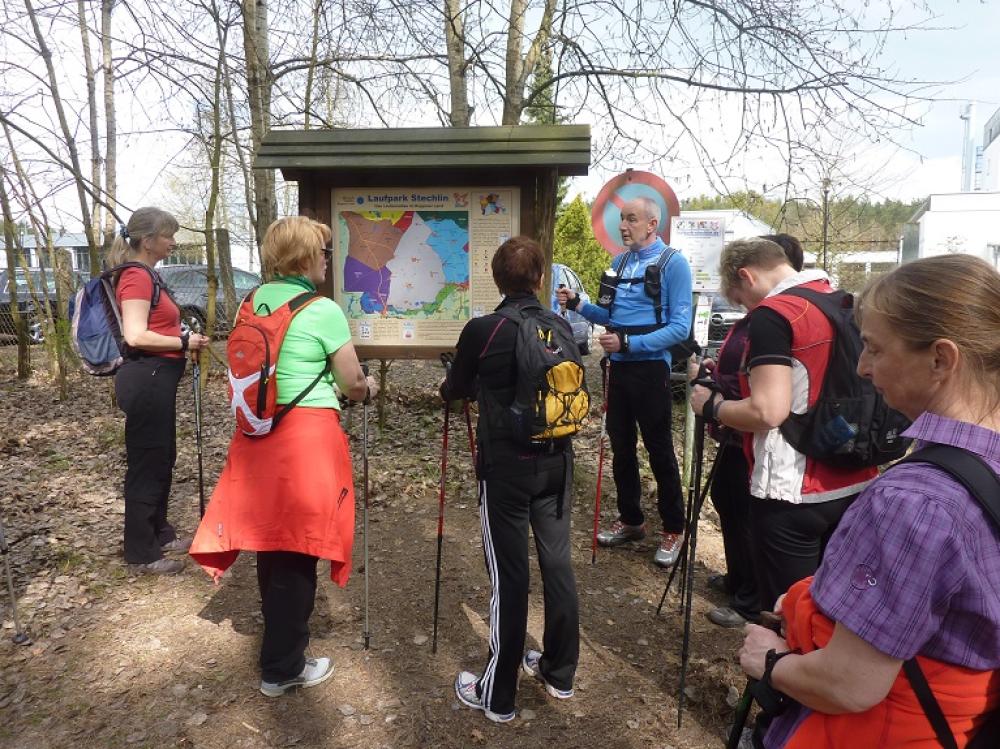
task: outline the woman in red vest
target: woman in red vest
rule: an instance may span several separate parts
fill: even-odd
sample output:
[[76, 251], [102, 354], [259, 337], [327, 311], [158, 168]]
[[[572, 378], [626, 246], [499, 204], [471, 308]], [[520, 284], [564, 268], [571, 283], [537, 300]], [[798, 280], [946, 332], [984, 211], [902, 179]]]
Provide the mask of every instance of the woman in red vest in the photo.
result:
[[[336, 387], [351, 400], [362, 401], [377, 391], [375, 380], [364, 376], [351, 340], [350, 331], [343, 311], [330, 298], [322, 297], [303, 307], [293, 318], [282, 341], [276, 365], [277, 404], [289, 404], [301, 397], [269, 435], [251, 438], [237, 428], [231, 443], [227, 461], [192, 545], [190, 555], [217, 580], [235, 560], [240, 550], [256, 551], [264, 627], [260, 659], [262, 675], [260, 691], [268, 697], [279, 697], [291, 688], [315, 686], [329, 678], [333, 670], [329, 657], [307, 658], [305, 652], [309, 639], [308, 619], [313, 610], [319, 558], [331, 560], [331, 580], [344, 587], [350, 574], [354, 526], [354, 487], [348, 444], [341, 426]], [[267, 229], [262, 247], [262, 259], [270, 282], [255, 290], [250, 302], [258, 316], [267, 316], [303, 293], [315, 292], [326, 278], [331, 230], [321, 223], [300, 216], [277, 220]]]
[[125, 515], [124, 526], [124, 560], [142, 573], [175, 574], [184, 568], [182, 561], [165, 557], [164, 552], [185, 552], [191, 540], [179, 537], [168, 519], [168, 503], [176, 454], [176, 391], [185, 367], [186, 352], [197, 352], [211, 342], [199, 333], [181, 333], [181, 311], [167, 291], [156, 294], [154, 267], [169, 256], [176, 246], [174, 236], [179, 227], [177, 220], [166, 211], [153, 207], [137, 208], [114, 241], [108, 257], [108, 268], [128, 262], [138, 263], [119, 272], [114, 280], [116, 297], [121, 310], [123, 336], [129, 350], [115, 377], [116, 402], [125, 414], [125, 438], [127, 466], [124, 482]]
[[[748, 675], [793, 700], [758, 738], [758, 746], [793, 749], [966, 747], [1000, 702], [1000, 528], [957, 479], [928, 463], [909, 462], [893, 467], [871, 484], [844, 515], [814, 576], [793, 585], [777, 605], [785, 622], [784, 637], [757, 625], [749, 625], [739, 661]], [[905, 434], [918, 440], [914, 457], [931, 444], [958, 447], [1000, 474], [1000, 274], [985, 261], [965, 255], [947, 255], [909, 262], [868, 286], [857, 308], [865, 347], [858, 368], [884, 396], [888, 404], [915, 420]], [[920, 668], [943, 715], [944, 725], [935, 731], [902, 666], [913, 659]], [[998, 746], [991, 723], [976, 744]]]

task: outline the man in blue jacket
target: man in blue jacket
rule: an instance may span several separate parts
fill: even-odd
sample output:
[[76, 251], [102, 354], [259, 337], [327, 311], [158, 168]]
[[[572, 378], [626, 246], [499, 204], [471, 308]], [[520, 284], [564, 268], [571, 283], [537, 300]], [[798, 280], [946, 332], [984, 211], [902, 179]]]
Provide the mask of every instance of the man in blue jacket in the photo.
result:
[[628, 201], [622, 206], [620, 230], [627, 251], [614, 262], [618, 277], [617, 291], [609, 308], [582, 302], [572, 290], [559, 289], [560, 303], [607, 329], [598, 339], [610, 361], [607, 400], [607, 428], [613, 452], [613, 473], [617, 491], [618, 519], [612, 526], [597, 535], [601, 546], [615, 546], [645, 538], [646, 528], [640, 503], [641, 491], [637, 453], [637, 425], [642, 437], [657, 485], [658, 508], [662, 523], [661, 539], [653, 561], [666, 567], [676, 563], [683, 539], [685, 521], [681, 480], [673, 447], [671, 423], [670, 347], [687, 339], [691, 326], [692, 274], [685, 256], [669, 247], [656, 234], [661, 215], [658, 204], [647, 197]]

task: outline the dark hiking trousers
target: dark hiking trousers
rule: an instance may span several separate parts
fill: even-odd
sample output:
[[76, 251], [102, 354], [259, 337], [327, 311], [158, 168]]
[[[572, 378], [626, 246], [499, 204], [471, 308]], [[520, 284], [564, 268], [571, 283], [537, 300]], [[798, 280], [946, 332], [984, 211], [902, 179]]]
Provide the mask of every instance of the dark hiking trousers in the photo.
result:
[[607, 412], [607, 430], [613, 453], [612, 469], [617, 491], [617, 505], [620, 518], [626, 525], [641, 525], [645, 519], [640, 505], [641, 489], [637, 451], [637, 425], [649, 457], [650, 467], [656, 480], [658, 508], [664, 532], [683, 533], [685, 522], [684, 502], [679, 470], [672, 442], [672, 396], [667, 363], [662, 361], [611, 362], [609, 373]]
[[286, 551], [257, 552], [256, 564], [264, 626], [260, 657], [262, 680], [269, 682], [279, 682], [299, 676], [305, 666], [305, 652], [310, 637], [308, 622], [314, 607], [317, 579], [317, 557]]
[[720, 444], [716, 459], [718, 465], [715, 470], [711, 490], [711, 498], [720, 520], [726, 564], [726, 584], [731, 596], [729, 606], [746, 619], [755, 620], [759, 619], [760, 603], [754, 569], [750, 524], [750, 506], [752, 499], [749, 489], [749, 467], [741, 445], [732, 441]]
[[518, 673], [525, 646], [529, 586], [528, 527], [533, 531], [542, 578], [544, 603], [544, 630], [540, 670], [546, 681], [558, 689], [571, 690], [579, 656], [579, 630], [578, 603], [569, 545], [573, 454], [569, 450], [564, 454], [530, 457], [503, 463], [492, 468], [480, 484], [480, 514], [486, 563], [491, 581], [489, 659], [476, 688], [485, 707], [494, 713], [505, 714], [514, 711]]
[[176, 539], [175, 530], [167, 520], [168, 502], [176, 456], [176, 391], [185, 366], [185, 359], [149, 356], [127, 359], [115, 376], [115, 392], [118, 406], [125, 414], [125, 438], [127, 466], [124, 482], [125, 513], [124, 530], [124, 555], [126, 563], [145, 564], [162, 558], [161, 545]]
[[844, 498], [822, 502], [797, 504], [781, 500], [752, 498], [750, 506], [750, 522], [754, 555], [754, 564], [762, 610], [772, 611], [778, 597], [786, 592], [792, 584], [815, 573], [818, 568], [827, 544], [842, 516], [858, 495], [854, 494]]

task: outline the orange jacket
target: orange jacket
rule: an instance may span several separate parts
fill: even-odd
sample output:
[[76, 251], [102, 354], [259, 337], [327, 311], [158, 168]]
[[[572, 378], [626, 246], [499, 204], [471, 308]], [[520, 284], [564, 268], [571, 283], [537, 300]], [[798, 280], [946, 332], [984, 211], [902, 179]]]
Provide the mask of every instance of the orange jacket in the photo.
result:
[[[940, 749], [940, 744], [904, 673], [901, 669], [885, 700], [865, 712], [837, 715], [830, 715], [812, 711], [800, 725], [783, 749], [892, 749], [899, 746], [908, 749]], [[959, 749], [963, 749], [983, 722], [987, 713], [1000, 705], [1000, 672], [976, 671], [918, 655], [917, 660], [954, 734]], [[786, 639], [791, 649], [805, 653], [824, 647], [833, 636], [834, 622], [819, 611], [810, 594], [811, 576], [792, 585], [781, 605], [787, 628]]]
[[343, 588], [350, 575], [354, 528], [354, 492], [352, 468], [347, 439], [340, 426], [339, 414], [334, 408], [291, 408], [274, 432], [262, 438], [250, 438], [237, 429], [231, 443], [226, 463], [188, 553], [216, 580], [236, 560], [239, 551], [293, 551], [331, 561], [331, 579]]

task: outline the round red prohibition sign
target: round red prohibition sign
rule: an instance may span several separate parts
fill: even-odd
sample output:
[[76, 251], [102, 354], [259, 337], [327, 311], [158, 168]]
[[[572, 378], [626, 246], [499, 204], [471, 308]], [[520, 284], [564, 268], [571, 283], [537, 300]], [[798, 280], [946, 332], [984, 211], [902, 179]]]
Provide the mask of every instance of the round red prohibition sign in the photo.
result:
[[644, 171], [627, 170], [608, 181], [602, 188], [593, 204], [591, 213], [593, 233], [597, 241], [614, 257], [624, 251], [619, 228], [621, 221], [621, 210], [625, 203], [636, 198], [648, 198], [659, 204], [661, 216], [657, 234], [669, 245], [671, 218], [678, 215], [680, 211], [679, 202], [672, 188], [660, 176]]

